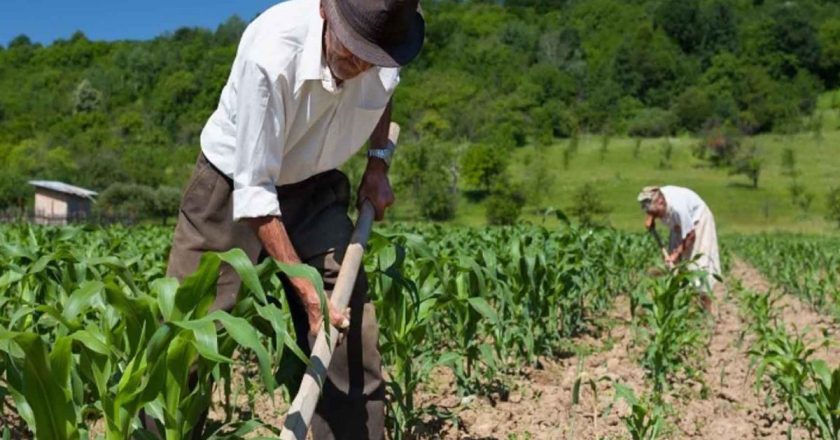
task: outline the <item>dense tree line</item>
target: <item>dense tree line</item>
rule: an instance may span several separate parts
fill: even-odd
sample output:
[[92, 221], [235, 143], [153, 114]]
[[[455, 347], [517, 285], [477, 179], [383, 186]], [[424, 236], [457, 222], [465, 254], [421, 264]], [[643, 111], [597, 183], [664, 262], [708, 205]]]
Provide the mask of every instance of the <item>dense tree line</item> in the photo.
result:
[[[549, 144], [556, 138], [573, 137], [585, 132], [655, 136], [683, 131], [699, 133], [724, 129], [747, 133], [798, 130], [803, 116], [812, 112], [818, 93], [840, 83], [840, 5], [828, 0], [511, 0], [505, 1], [424, 1], [428, 25], [427, 44], [419, 60], [404, 71], [396, 102], [396, 117], [406, 128], [410, 157], [422, 162], [401, 167], [397, 181], [405, 192], [429, 185], [428, 205], [418, 210], [429, 218], [446, 218], [456, 209], [451, 201], [458, 178], [458, 155], [471, 150], [463, 144], [482, 144], [488, 151], [530, 144]], [[0, 191], [0, 205], [18, 204], [22, 196], [13, 189], [28, 178], [60, 179], [101, 191], [116, 182], [154, 187], [183, 185], [195, 157], [200, 131], [216, 104], [246, 22], [234, 16], [214, 30], [183, 28], [148, 41], [94, 42], [80, 32], [44, 47], [21, 35], [0, 48]], [[416, 171], [431, 167], [442, 170], [431, 179]]]

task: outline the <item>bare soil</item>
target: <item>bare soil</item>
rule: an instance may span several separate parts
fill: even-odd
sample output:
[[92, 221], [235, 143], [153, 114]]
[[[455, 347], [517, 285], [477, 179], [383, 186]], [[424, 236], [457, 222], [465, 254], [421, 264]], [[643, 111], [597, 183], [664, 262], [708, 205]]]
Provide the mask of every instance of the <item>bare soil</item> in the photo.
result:
[[[428, 388], [421, 395], [421, 401], [456, 411], [460, 417], [460, 427], [447, 422], [438, 432], [428, 434], [425, 438], [460, 439], [497, 439], [520, 438], [547, 439], [608, 439], [629, 438], [620, 416], [628, 414], [626, 405], [613, 401], [612, 380], [632, 387], [638, 396], [648, 388], [642, 367], [637, 363], [639, 347], [634, 346], [627, 298], [619, 297], [613, 312], [615, 326], [606, 339], [577, 342], [592, 344], [597, 353], [582, 359], [575, 357], [558, 361], [544, 360], [545, 369], [531, 371], [525, 376], [513, 379], [515, 390], [508, 402], [496, 402], [489, 398], [459, 399], [454, 396], [454, 384], [451, 378]], [[752, 387], [753, 381], [746, 352], [747, 345], [741, 341], [742, 326], [737, 306], [725, 297], [725, 289], [719, 288], [717, 292], [717, 325], [710, 338], [704, 370], [700, 379], [675, 384], [668, 401], [671, 406], [670, 422], [664, 438], [721, 439], [784, 438], [783, 433], [761, 432], [761, 403]], [[572, 387], [578, 374], [595, 379], [598, 386], [598, 398], [587, 388], [582, 386], [581, 404], [572, 406]], [[599, 416], [612, 405], [616, 405], [607, 417]], [[582, 360], [583, 369], [577, 368]]]
[[0, 403], [2, 407], [2, 411], [0, 411], [0, 435], [3, 435], [3, 430], [7, 429], [9, 430], [10, 438], [25, 440], [32, 439], [33, 436], [26, 427], [24, 422], [15, 410], [14, 402], [11, 396], [5, 396]]
[[[814, 358], [825, 360], [830, 365], [840, 365], [840, 347], [836, 344], [840, 335], [840, 325], [831, 317], [816, 311], [809, 305], [792, 295], [781, 295], [778, 304], [781, 309], [779, 315], [790, 333], [797, 332], [805, 335], [806, 339], [813, 341], [815, 346], [822, 340], [832, 341], [832, 345], [820, 348], [814, 353]], [[746, 288], [758, 292], [769, 292], [775, 287], [765, 279], [757, 269], [742, 260], [735, 260], [731, 271], [732, 275], [740, 279]]]
[[[205, 435], [213, 432], [225, 423], [238, 420], [248, 420], [256, 417], [266, 424], [281, 429], [289, 404], [279, 387], [274, 393], [273, 398], [260, 390], [262, 386], [260, 376], [255, 362], [248, 368], [244, 368], [241, 363], [234, 369], [230, 386], [232, 392], [229, 410], [231, 414], [226, 414], [224, 391], [223, 387], [219, 385], [215, 387], [213, 395], [213, 405], [208, 416], [208, 420], [205, 430]], [[272, 437], [271, 430], [261, 428], [254, 432], [260, 435]]]
[[[423, 405], [444, 408], [457, 414], [457, 423], [448, 421], [439, 426], [431, 420], [421, 438], [462, 439], [507, 439], [512, 438], [557, 439], [621, 438], [624, 430], [620, 417], [629, 411], [624, 402], [615, 402], [612, 382], [620, 382], [632, 388], [637, 394], [641, 394], [645, 388], [644, 372], [633, 359], [633, 338], [630, 329], [629, 302], [626, 297], [619, 297], [611, 317], [617, 325], [608, 333], [597, 339], [585, 337], [577, 341], [578, 345], [590, 347], [595, 352], [589, 356], [560, 359], [541, 359], [542, 368], [527, 368], [522, 375], [509, 378], [511, 392], [507, 399], [502, 400], [497, 396], [470, 396], [458, 398], [452, 374], [444, 369], [433, 375], [437, 380], [425, 386], [418, 396], [418, 402]], [[576, 406], [572, 402], [573, 387], [578, 377], [582, 378], [580, 401]], [[593, 393], [589, 383], [594, 383], [597, 393]]]
[[[522, 438], [545, 439], [600, 439], [629, 438], [619, 416], [627, 415], [627, 406], [619, 402], [607, 416], [600, 417], [614, 402], [611, 381], [617, 381], [629, 386], [640, 396], [647, 387], [643, 370], [636, 361], [639, 348], [634, 346], [627, 298], [619, 297], [611, 316], [616, 324], [607, 336], [594, 340], [578, 340], [579, 345], [591, 345], [596, 353], [583, 358], [574, 357], [558, 360], [542, 359], [543, 368], [526, 370], [524, 375], [512, 378], [512, 391], [507, 401], [500, 401], [493, 396], [458, 398], [452, 375], [444, 370], [433, 376], [438, 380], [425, 386], [418, 399], [421, 404], [447, 409], [458, 415], [456, 422], [430, 420], [424, 438], [459, 439], [499, 439]], [[671, 407], [669, 422], [664, 438], [683, 439], [786, 439], [789, 419], [783, 408], [765, 404], [766, 390], [755, 388], [755, 376], [748, 353], [751, 341], [735, 300], [722, 285], [715, 289], [715, 324], [710, 336], [701, 379], [674, 384], [667, 400]], [[831, 319], [815, 312], [795, 298], [785, 296], [781, 302], [785, 322], [791, 329], [808, 330], [809, 337], [837, 335], [837, 327]], [[730, 275], [741, 280], [747, 288], [766, 293], [771, 285], [753, 268], [738, 259]], [[572, 406], [572, 387], [578, 375], [597, 380], [597, 397], [584, 385], [580, 404]], [[840, 361], [840, 351], [834, 346], [820, 349], [814, 356], [835, 364]], [[794, 429], [792, 438], [807, 438], [807, 433]]]

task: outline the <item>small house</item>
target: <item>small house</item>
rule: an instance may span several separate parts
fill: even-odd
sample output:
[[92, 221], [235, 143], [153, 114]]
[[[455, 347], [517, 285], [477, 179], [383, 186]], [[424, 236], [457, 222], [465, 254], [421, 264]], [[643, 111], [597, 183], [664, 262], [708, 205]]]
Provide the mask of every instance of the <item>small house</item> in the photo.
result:
[[34, 220], [35, 224], [58, 225], [65, 225], [71, 222], [85, 220], [90, 216], [93, 197], [97, 195], [96, 192], [57, 181], [44, 181], [34, 180], [29, 182], [35, 189]]

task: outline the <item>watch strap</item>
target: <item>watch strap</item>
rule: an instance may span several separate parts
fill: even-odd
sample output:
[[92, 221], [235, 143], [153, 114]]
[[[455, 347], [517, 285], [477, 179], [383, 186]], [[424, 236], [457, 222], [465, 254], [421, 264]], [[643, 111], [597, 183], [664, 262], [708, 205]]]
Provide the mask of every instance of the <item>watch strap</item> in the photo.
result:
[[384, 148], [369, 149], [367, 153], [368, 158], [377, 158], [383, 160], [386, 164], [386, 165], [390, 166], [392, 158], [394, 154], [396, 148], [394, 144], [389, 139], [389, 141]]

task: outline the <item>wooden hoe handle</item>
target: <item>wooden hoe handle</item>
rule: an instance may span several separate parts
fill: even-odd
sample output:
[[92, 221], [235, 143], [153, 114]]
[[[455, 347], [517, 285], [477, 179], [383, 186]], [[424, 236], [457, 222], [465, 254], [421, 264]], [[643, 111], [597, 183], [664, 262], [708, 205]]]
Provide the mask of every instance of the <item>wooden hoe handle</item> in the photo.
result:
[[[303, 378], [298, 392], [294, 399], [284, 422], [280, 438], [284, 440], [304, 440], [319, 399], [339, 333], [331, 324], [328, 329], [330, 333], [329, 342], [324, 327], [319, 331], [311, 355], [310, 364]], [[350, 302], [358, 272], [362, 262], [364, 250], [372, 228], [375, 213], [373, 205], [365, 199], [362, 204], [353, 235], [344, 256], [336, 283], [331, 296], [331, 301], [336, 310], [345, 310]], [[389, 138], [396, 146], [401, 128], [395, 123], [390, 124]]]
[[667, 261], [669, 257], [669, 254], [664, 245], [656, 229], [654, 228], [650, 228], [649, 230], [652, 235], [657, 243], [660, 249], [664, 259]]

